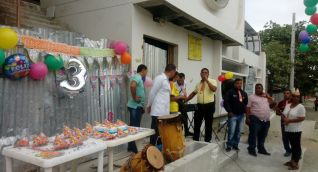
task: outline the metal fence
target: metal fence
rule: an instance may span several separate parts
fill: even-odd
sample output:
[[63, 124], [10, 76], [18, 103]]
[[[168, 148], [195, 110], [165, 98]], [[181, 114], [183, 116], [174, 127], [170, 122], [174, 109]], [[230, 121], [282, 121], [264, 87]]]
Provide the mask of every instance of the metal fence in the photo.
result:
[[[120, 119], [124, 121], [129, 122], [126, 112], [128, 71], [128, 65], [121, 65], [116, 57], [102, 57], [100, 58], [78, 57], [87, 66], [87, 79], [84, 91], [71, 98], [62, 94], [57, 85], [57, 74], [51, 71], [43, 81], [37, 81], [27, 78], [15, 81], [10, 80], [6, 78], [0, 78], [0, 138], [3, 137], [13, 136], [21, 134], [22, 130], [26, 128], [29, 130], [29, 134], [37, 134], [41, 132], [50, 136], [62, 131], [63, 124], [67, 124], [71, 127], [84, 127], [86, 122], [100, 121], [106, 119], [110, 113], [114, 114], [113, 120]], [[99, 41], [91, 41], [82, 34], [64, 31], [55, 31], [50, 29], [36, 28], [32, 30], [18, 29], [15, 28], [20, 34], [29, 35], [71, 45], [98, 48], [102, 48], [107, 46], [107, 39], [103, 39]], [[3, 163], [0, 157], [0, 166], [4, 167]]]

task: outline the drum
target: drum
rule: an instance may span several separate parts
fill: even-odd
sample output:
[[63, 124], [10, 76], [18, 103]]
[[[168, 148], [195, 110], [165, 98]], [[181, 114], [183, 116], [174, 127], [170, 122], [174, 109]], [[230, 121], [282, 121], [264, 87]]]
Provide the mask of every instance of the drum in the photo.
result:
[[173, 115], [169, 115], [158, 117], [158, 127], [161, 140], [163, 148], [163, 153], [166, 160], [171, 162], [176, 160], [180, 158], [184, 155], [185, 147], [185, 140], [183, 132], [181, 115], [177, 114], [171, 114]]
[[132, 155], [128, 160], [122, 167], [120, 171], [121, 172], [153, 172], [162, 171], [164, 168], [164, 161], [163, 157], [161, 153], [156, 147], [149, 144], [150, 145], [146, 145], [142, 151]]

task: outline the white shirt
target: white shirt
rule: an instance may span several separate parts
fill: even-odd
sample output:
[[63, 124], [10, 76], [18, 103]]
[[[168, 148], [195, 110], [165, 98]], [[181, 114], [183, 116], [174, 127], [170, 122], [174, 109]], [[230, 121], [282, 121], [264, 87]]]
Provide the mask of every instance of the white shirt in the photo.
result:
[[178, 91], [180, 96], [184, 96], [184, 94], [186, 90], [186, 81], [184, 81], [183, 85], [179, 85], [177, 81], [175, 81], [176, 88]]
[[151, 107], [151, 113], [150, 111], [151, 116], [158, 116], [169, 115], [170, 113], [170, 98], [171, 90], [168, 78], [163, 72], [162, 74], [157, 76], [154, 81], [153, 86], [149, 94], [148, 103], [147, 107]]
[[[284, 115], [289, 119], [297, 119], [299, 117], [305, 117], [305, 113], [306, 113], [305, 107], [301, 104], [299, 104], [295, 107], [291, 108], [291, 104], [287, 104], [283, 112]], [[288, 132], [301, 132], [303, 129], [303, 122], [299, 122], [297, 123], [289, 123], [289, 124], [285, 126], [285, 131]]]

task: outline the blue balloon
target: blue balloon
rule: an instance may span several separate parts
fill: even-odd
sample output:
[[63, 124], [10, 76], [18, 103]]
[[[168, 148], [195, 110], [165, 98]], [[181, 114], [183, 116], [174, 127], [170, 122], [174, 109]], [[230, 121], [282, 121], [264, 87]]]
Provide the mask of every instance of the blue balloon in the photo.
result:
[[7, 78], [15, 80], [18, 79], [22, 78], [28, 75], [30, 70], [31, 64], [31, 63], [27, 57], [25, 55], [21, 54], [13, 54], [6, 58], [4, 65], [4, 69], [3, 70], [4, 74]]
[[306, 44], [310, 43], [311, 39], [310, 41], [310, 37], [305, 37], [300, 40], [302, 44], [303, 43]]

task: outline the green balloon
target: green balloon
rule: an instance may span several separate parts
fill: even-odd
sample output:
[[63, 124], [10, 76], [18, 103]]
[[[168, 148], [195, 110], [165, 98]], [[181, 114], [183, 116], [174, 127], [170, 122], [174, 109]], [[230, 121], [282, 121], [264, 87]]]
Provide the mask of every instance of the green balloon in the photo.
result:
[[45, 56], [45, 58], [44, 62], [47, 66], [50, 71], [54, 71], [58, 70], [62, 68], [64, 64], [62, 59], [60, 56], [58, 60], [55, 56], [54, 56], [50, 54], [49, 54]]
[[308, 7], [305, 9], [305, 13], [310, 16], [314, 14], [315, 14], [315, 13], [317, 10], [316, 6], [311, 6], [313, 7]]
[[318, 0], [304, 0], [304, 5], [307, 7], [311, 7], [315, 6], [318, 2]]
[[0, 49], [0, 66], [2, 66], [4, 64], [5, 60], [5, 52], [4, 51]]
[[313, 24], [308, 24], [310, 25], [307, 25], [306, 29], [309, 34], [313, 34], [313, 33], [317, 32], [317, 26]]
[[308, 44], [300, 44], [299, 48], [299, 52], [304, 53], [308, 52], [309, 51], [309, 47]]

